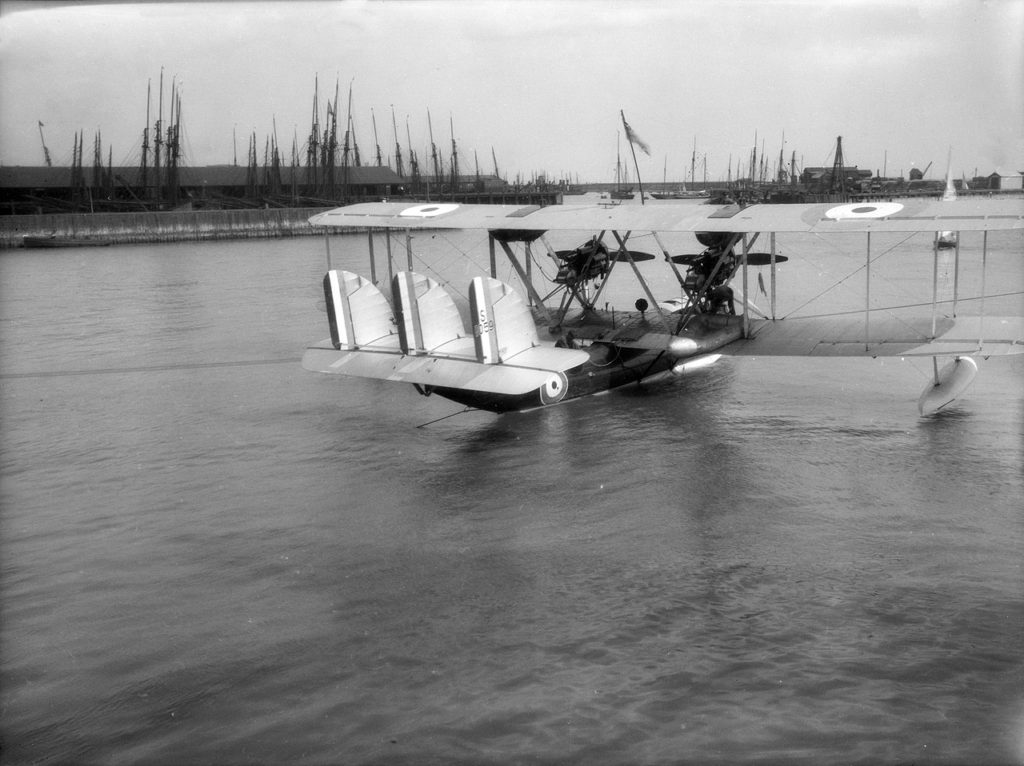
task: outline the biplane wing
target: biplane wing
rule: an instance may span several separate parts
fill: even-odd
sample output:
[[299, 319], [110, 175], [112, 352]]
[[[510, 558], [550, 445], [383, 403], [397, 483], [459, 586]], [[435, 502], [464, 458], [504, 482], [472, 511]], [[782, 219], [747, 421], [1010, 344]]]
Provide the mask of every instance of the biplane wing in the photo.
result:
[[1024, 202], [1020, 199], [969, 199], [952, 201], [913, 199], [889, 202], [758, 205], [702, 205], [662, 203], [646, 205], [584, 205], [524, 206], [442, 203], [363, 203], [327, 211], [309, 218], [312, 225], [348, 228], [431, 229], [485, 229], [495, 231], [577, 231], [728, 232], [743, 233], [766, 232], [800, 232], [824, 234], [843, 232], [874, 231], [906, 232], [951, 230], [970, 231], [1024, 228]]
[[[352, 273], [331, 271], [324, 280], [332, 339], [308, 348], [304, 363], [311, 370], [414, 383], [420, 390], [493, 411], [524, 409], [597, 393], [622, 385], [687, 373], [719, 355], [861, 356], [950, 356], [955, 362], [940, 373], [936, 362], [934, 382], [920, 397], [921, 413], [935, 411], [951, 401], [970, 381], [976, 366], [968, 357], [1024, 353], [1024, 320], [1019, 316], [961, 316], [941, 309], [934, 297], [930, 316], [900, 316], [865, 305], [864, 310], [782, 320], [753, 317], [748, 305], [736, 316], [731, 280], [742, 271], [745, 295], [748, 266], [771, 266], [773, 283], [777, 264], [773, 240], [772, 253], [748, 253], [748, 236], [763, 233], [829, 234], [863, 232], [868, 236], [867, 266], [871, 266], [871, 233], [1024, 230], [1024, 198], [972, 198], [953, 201], [918, 199], [861, 202], [738, 206], [681, 204], [532, 206], [390, 202], [357, 204], [323, 212], [309, 219], [313, 225], [371, 232], [375, 230], [483, 229], [492, 237], [492, 278], [476, 278], [470, 285], [471, 334], [464, 331], [453, 304], [441, 286], [413, 273], [396, 274], [392, 288], [394, 309], [373, 286]], [[626, 239], [635, 232], [667, 233], [692, 232], [708, 250], [692, 257], [664, 254], [686, 296], [669, 312], [664, 311], [634, 263], [643, 255], [626, 250]], [[540, 240], [560, 266], [556, 281], [564, 291], [562, 306], [554, 319], [508, 244]], [[615, 264], [628, 261], [650, 300], [638, 299], [633, 318], [602, 319], [590, 282], [602, 288]], [[493, 244], [499, 241], [530, 295], [532, 309], [494, 275]], [[548, 231], [587, 231], [593, 237], [574, 251], [554, 251], [543, 236]], [[554, 345], [539, 342], [533, 323], [535, 313], [560, 340]], [[584, 308], [578, 319], [569, 319], [566, 310], [574, 298]], [[619, 251], [609, 251], [599, 240], [608, 231], [614, 235]], [[643, 312], [652, 305], [652, 323]], [[685, 280], [675, 263], [688, 269]]]
[[778, 321], [752, 319], [748, 335], [719, 350], [723, 355], [742, 356], [991, 356], [1024, 353], [1024, 318], [1008, 316], [937, 317], [933, 327], [930, 318], [916, 317], [873, 316], [867, 323], [861, 316], [845, 314], [831, 317], [799, 317]]

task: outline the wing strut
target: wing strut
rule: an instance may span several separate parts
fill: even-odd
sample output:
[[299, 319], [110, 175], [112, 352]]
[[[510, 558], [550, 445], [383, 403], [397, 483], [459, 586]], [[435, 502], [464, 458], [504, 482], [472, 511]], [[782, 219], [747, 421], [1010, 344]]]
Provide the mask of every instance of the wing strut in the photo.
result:
[[750, 313], [748, 305], [749, 296], [748, 289], [748, 257], [750, 244], [745, 233], [742, 237], [742, 286], [744, 303], [743, 310], [743, 325], [742, 338], [750, 338], [750, 322], [749, 324]]
[[668, 250], [667, 250], [659, 237], [657, 232], [652, 232], [653, 237], [662, 251], [665, 259], [669, 264], [679, 284], [681, 292], [681, 296], [685, 301], [686, 295], [684, 286], [685, 279], [678, 267], [671, 257]]
[[376, 268], [373, 231], [372, 227], [367, 229], [368, 243], [368, 248], [370, 263], [371, 281], [375, 286], [377, 283]]
[[[761, 234], [759, 232], [755, 232], [753, 237], [748, 241], [746, 233], [742, 235], [742, 259], [741, 257], [742, 271], [743, 309], [743, 338], [750, 338], [750, 312], [752, 309], [764, 318], [768, 318], [749, 300], [748, 285], [748, 265], [750, 249]], [[773, 242], [773, 249], [772, 260], [774, 261], [774, 239]], [[774, 262], [773, 263], [773, 277], [774, 275]]]
[[986, 273], [987, 247], [987, 237], [988, 231], [983, 231], [982, 252], [981, 290], [979, 334], [979, 348], [983, 347], [983, 338], [984, 332]]
[[389, 284], [394, 282], [394, 271], [393, 258], [390, 233], [391, 229], [387, 228], [385, 231], [385, 240], [388, 265], [389, 279]]
[[932, 313], [932, 318], [931, 335], [929, 340], [934, 340], [937, 333], [937, 304], [938, 282], [938, 259], [937, 234], [936, 236], [936, 244], [933, 250], [933, 290]]
[[664, 314], [653, 295], [647, 282], [643, 277], [637, 267], [632, 255], [626, 247], [626, 239], [630, 236], [631, 232], [627, 232], [625, 237], [620, 236], [618, 232], [613, 230], [612, 233], [619, 245], [619, 257], [624, 256], [632, 268], [636, 277], [647, 296], [651, 307], [656, 311], [660, 321], [668, 333], [672, 334], [672, 329]]
[[[499, 239], [498, 241], [529, 294], [530, 298], [536, 306], [538, 311], [542, 316], [546, 322], [550, 322], [551, 317], [541, 298], [534, 287], [530, 278], [521, 265], [507, 242]], [[494, 253], [493, 244], [496, 240], [492, 233], [489, 232], [489, 237], [491, 252]], [[496, 267], [492, 256], [492, 275]]]
[[865, 350], [868, 350], [870, 341], [869, 328], [870, 330], [870, 276], [871, 254], [871, 233], [869, 230], [866, 235], [866, 287], [865, 310]]
[[956, 240], [954, 256], [954, 274], [953, 297], [953, 306], [952, 308], [953, 316], [956, 316], [957, 310], [959, 287], [959, 270], [960, 248], [960, 232], [956, 231]]

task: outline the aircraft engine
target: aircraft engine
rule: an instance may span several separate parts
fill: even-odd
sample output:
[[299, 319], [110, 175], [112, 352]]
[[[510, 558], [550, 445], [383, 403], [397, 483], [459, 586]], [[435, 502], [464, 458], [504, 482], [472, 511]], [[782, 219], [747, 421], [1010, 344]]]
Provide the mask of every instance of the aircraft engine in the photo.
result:
[[729, 232], [696, 232], [695, 235], [699, 243], [708, 248], [721, 249], [726, 247], [734, 234]]
[[573, 250], [555, 252], [561, 264], [559, 270], [554, 279], [555, 283], [571, 285], [605, 277], [609, 270], [611, 258], [608, 249], [603, 243], [596, 240], [589, 240]]

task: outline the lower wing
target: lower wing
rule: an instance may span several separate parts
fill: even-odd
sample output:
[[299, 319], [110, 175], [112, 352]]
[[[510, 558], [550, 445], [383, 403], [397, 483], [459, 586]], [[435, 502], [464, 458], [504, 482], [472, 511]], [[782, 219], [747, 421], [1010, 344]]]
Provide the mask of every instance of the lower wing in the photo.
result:
[[1024, 318], [1017, 316], [926, 317], [870, 316], [848, 314], [776, 320], [751, 320], [749, 337], [734, 342], [719, 350], [723, 354], [737, 356], [988, 356], [1024, 353]]

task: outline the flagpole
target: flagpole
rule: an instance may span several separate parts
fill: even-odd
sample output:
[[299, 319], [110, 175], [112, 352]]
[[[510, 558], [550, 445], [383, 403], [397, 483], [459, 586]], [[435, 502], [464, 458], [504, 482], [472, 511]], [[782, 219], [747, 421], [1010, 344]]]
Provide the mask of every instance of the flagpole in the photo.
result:
[[630, 147], [631, 153], [634, 160], [634, 165], [637, 177], [637, 182], [641, 197], [641, 204], [644, 205], [644, 195], [635, 150], [633, 141], [634, 135], [624, 117], [623, 110], [620, 110], [620, 116], [622, 120], [627, 137], [627, 141]]

